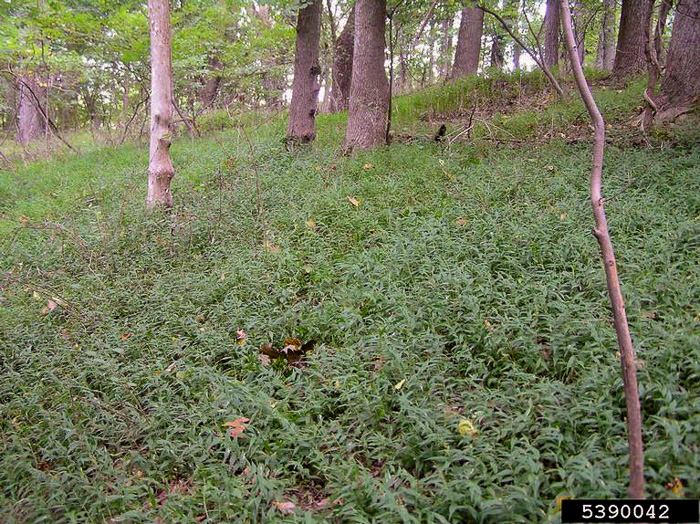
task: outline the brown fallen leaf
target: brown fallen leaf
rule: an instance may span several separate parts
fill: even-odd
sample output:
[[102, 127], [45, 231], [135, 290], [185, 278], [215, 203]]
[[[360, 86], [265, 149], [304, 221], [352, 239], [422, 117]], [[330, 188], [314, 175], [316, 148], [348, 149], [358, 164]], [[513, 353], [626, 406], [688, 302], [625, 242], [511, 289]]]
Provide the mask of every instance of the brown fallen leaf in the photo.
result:
[[346, 197], [351, 204], [356, 207], [359, 207], [360, 203], [357, 199], [352, 196], [349, 195]]
[[369, 163], [365, 163], [363, 167], [363, 169], [368, 170], [373, 168], [374, 167], [373, 164]]
[[286, 515], [292, 514], [296, 510], [296, 506], [293, 502], [289, 501], [280, 502], [275, 500], [273, 503], [280, 512]]
[[124, 341], [128, 340], [132, 335], [131, 333], [125, 333], [120, 336], [120, 338], [123, 342]]
[[[289, 338], [285, 340], [285, 346], [281, 349], [274, 348], [271, 343], [266, 343], [261, 346], [259, 351], [271, 359], [284, 358], [291, 364], [298, 362], [307, 352], [312, 350], [315, 344], [314, 340], [306, 341], [308, 342], [302, 344], [300, 340], [295, 338]], [[264, 361], [262, 365], [266, 365]]]

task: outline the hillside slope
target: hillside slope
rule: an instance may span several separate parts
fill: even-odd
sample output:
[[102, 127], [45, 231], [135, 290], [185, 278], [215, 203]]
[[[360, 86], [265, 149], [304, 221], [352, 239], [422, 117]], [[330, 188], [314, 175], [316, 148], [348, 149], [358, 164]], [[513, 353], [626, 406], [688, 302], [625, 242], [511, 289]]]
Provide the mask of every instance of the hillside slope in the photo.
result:
[[[11, 522], [55, 521], [368, 522], [558, 522], [556, 497], [624, 498], [626, 487], [626, 439], [620, 367], [588, 200], [588, 127], [578, 102], [553, 102], [534, 79], [527, 95], [504, 107], [505, 92], [522, 93], [518, 80], [503, 78], [422, 93], [397, 100], [394, 145], [350, 158], [341, 156], [343, 115], [319, 118], [319, 141], [312, 148], [289, 153], [281, 143], [284, 121], [247, 114], [245, 123], [192, 142], [184, 137], [173, 144], [175, 208], [167, 216], [144, 211], [146, 152], [137, 146], [101, 150], [0, 173], [0, 374], [0, 520]], [[638, 357], [645, 430], [647, 494], [653, 498], [700, 497], [697, 457], [700, 440], [700, 149], [683, 127], [653, 137], [649, 148], [625, 122], [634, 117], [639, 84], [626, 90], [598, 87], [597, 95], [612, 124], [604, 179], [611, 227]], [[299, 365], [261, 361], [258, 348], [268, 342], [280, 349], [290, 337], [315, 344]], [[437, 124], [447, 121], [451, 142], [440, 145], [430, 140]]]

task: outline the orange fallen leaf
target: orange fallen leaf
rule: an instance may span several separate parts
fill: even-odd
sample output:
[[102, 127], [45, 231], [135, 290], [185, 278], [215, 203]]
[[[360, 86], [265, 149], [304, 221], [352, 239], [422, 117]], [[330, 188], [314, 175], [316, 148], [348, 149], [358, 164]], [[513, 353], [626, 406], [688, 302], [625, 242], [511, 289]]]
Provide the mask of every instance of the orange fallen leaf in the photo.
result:
[[230, 421], [226, 422], [222, 425], [225, 427], [229, 427], [229, 436], [233, 438], [240, 438], [247, 425], [246, 423], [249, 422], [249, 419], [245, 417], [240, 417]]
[[125, 333], [120, 336], [120, 338], [123, 342], [124, 341], [128, 340], [132, 335], [131, 333]]
[[373, 168], [374, 167], [373, 164], [369, 163], [365, 163], [363, 167], [363, 169], [368, 170]]

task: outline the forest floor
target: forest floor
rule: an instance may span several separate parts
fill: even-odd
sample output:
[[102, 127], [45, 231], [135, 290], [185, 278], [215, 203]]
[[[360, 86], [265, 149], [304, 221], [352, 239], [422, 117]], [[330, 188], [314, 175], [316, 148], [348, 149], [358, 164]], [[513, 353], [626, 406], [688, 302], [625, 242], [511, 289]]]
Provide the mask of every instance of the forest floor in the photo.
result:
[[[193, 522], [559, 522], [557, 497], [624, 498], [627, 482], [626, 432], [620, 365], [588, 198], [590, 129], [579, 101], [554, 101], [534, 75], [527, 84], [506, 77], [422, 92], [396, 100], [394, 145], [350, 158], [342, 156], [344, 115], [320, 116], [318, 141], [308, 149], [285, 151], [283, 118], [243, 114], [234, 126], [224, 115], [212, 116], [209, 127], [228, 127], [196, 140], [177, 138], [173, 146], [175, 207], [167, 214], [145, 212], [147, 149], [137, 145], [96, 149], [0, 172], [0, 520], [4, 522]], [[646, 139], [627, 123], [639, 113], [642, 83], [622, 89], [598, 85], [596, 95], [610, 125], [604, 179], [610, 225], [638, 357], [646, 458], [646, 492], [651, 498], [700, 497], [700, 131], [694, 123], [661, 130]], [[314, 347], [297, 363], [261, 358], [260, 346], [310, 345]], [[431, 134], [447, 120], [449, 143], [434, 144]]]

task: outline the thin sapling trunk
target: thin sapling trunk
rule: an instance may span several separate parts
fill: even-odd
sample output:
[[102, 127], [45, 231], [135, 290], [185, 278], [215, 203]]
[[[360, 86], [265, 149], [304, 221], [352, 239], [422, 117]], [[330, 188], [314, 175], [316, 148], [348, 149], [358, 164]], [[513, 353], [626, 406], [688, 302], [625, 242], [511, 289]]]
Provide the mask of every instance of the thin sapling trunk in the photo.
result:
[[628, 489], [628, 496], [633, 499], [642, 499], [644, 495], [643, 472], [643, 451], [641, 417], [641, 412], [636, 372], [636, 361], [624, 305], [611, 238], [608, 229], [602, 194], [602, 174], [605, 138], [605, 124], [589, 88], [578, 57], [568, 4], [565, 0], [559, 0], [564, 35], [577, 86], [594, 126], [595, 136], [590, 184], [591, 200], [595, 222], [593, 233], [599, 244], [604, 264], [608, 291], [620, 353], [627, 413], [630, 483]]

